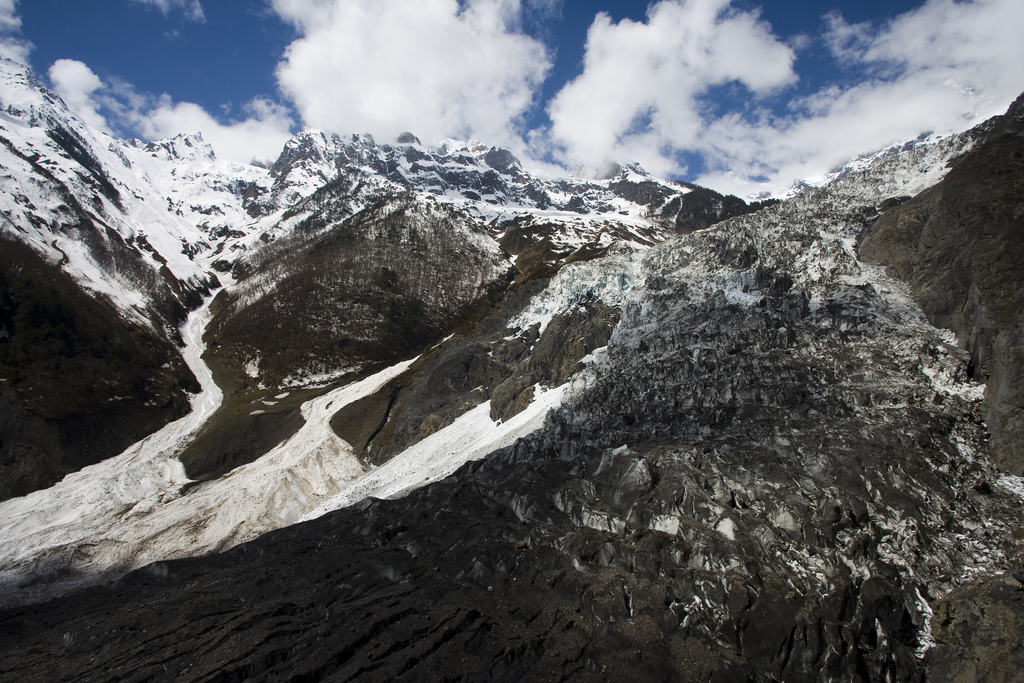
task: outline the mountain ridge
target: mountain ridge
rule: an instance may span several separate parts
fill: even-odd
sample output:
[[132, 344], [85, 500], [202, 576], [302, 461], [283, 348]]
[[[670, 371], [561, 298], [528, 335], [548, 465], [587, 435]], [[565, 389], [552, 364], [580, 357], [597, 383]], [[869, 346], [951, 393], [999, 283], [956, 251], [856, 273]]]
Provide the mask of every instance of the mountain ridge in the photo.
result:
[[[118, 455], [68, 476], [56, 485], [0, 503], [1, 671], [24, 680], [176, 679], [554, 680], [955, 680], [984, 655], [998, 675], [1013, 675], [1016, 659], [996, 654], [1005, 624], [1023, 624], [1024, 552], [1018, 451], [1000, 452], [996, 417], [1015, 420], [1019, 359], [1004, 348], [1019, 323], [1016, 307], [992, 307], [1018, 288], [1020, 270], [999, 260], [995, 280], [934, 248], [966, 239], [961, 257], [987, 253], [985, 226], [949, 221], [949, 215], [1011, 217], [995, 226], [1012, 235], [1019, 210], [1019, 107], [962, 135], [935, 136], [851, 167], [832, 183], [704, 227], [731, 210], [722, 197], [650, 178], [634, 167], [607, 181], [533, 180], [508, 152], [480, 145], [425, 149], [410, 133], [397, 146], [306, 131], [270, 170], [218, 165], [199, 136], [186, 134], [164, 143], [117, 143], [103, 153], [99, 135], [67, 118], [66, 135], [24, 125], [40, 118], [30, 107], [4, 122], [10, 162], [55, 194], [29, 198], [15, 173], [5, 178], [10, 214], [55, 262], [106, 287], [124, 286], [118, 310], [182, 350], [204, 393], [192, 396], [193, 411]], [[970, 276], [963, 326], [928, 300], [946, 272]], [[131, 222], [158, 204], [168, 231], [141, 230]], [[139, 262], [162, 280], [141, 292], [126, 285]], [[151, 306], [160, 292], [178, 305], [169, 317]], [[936, 297], [954, 310], [964, 302], [952, 295]], [[28, 203], [52, 219], [31, 222]], [[198, 304], [181, 329], [176, 315]]]
[[[722, 206], [721, 197], [710, 191], [656, 181], [635, 168], [623, 169], [617, 184], [572, 180], [549, 182], [532, 177], [508, 150], [452, 141], [430, 150], [410, 134], [397, 146], [377, 145], [370, 136], [342, 137], [308, 129], [290, 140], [269, 170], [219, 160], [197, 130], [160, 141], [118, 140], [83, 123], [25, 67], [8, 60], [2, 63], [0, 155], [9, 171], [2, 177], [4, 230], [71, 275], [91, 295], [109, 300], [129, 324], [148, 328], [149, 342], [167, 349], [180, 344], [177, 326], [232, 274], [236, 282], [258, 269], [248, 261], [265, 258], [273, 241], [335, 225], [403, 192], [438, 200], [466, 214], [461, 220], [475, 222], [514, 256], [519, 280], [549, 276], [565, 263], [598, 256], [613, 242], [624, 240], [648, 247], [680, 229], [676, 224], [685, 214], [687, 231], [749, 208], [742, 202]], [[279, 380], [293, 376], [325, 375], [323, 351], [315, 358], [304, 353], [267, 371]], [[58, 423], [25, 443], [13, 424], [4, 445], [7, 459], [19, 443], [58, 458], [51, 443], [62, 428]], [[240, 368], [276, 355], [272, 345], [231, 351], [242, 356], [229, 383], [245, 383]], [[364, 367], [367, 361], [400, 360], [396, 354], [366, 357], [360, 352], [329, 361], [343, 367]], [[118, 434], [96, 453], [108, 458], [131, 442]], [[177, 362], [170, 385], [196, 386], [187, 369]], [[395, 317], [414, 316], [420, 304], [399, 296]], [[707, 196], [696, 210], [683, 209], [678, 197]], [[174, 398], [164, 419], [179, 417], [184, 394]], [[124, 426], [133, 441], [141, 435], [140, 426]], [[7, 397], [26, 409], [23, 391]], [[6, 376], [11, 388], [21, 382], [13, 369]], [[400, 353], [413, 353], [429, 339], [423, 336], [416, 348], [406, 345]], [[658, 188], [656, 193], [636, 193], [640, 186]], [[661, 208], [653, 224], [646, 216]], [[147, 418], [148, 430], [161, 423]]]

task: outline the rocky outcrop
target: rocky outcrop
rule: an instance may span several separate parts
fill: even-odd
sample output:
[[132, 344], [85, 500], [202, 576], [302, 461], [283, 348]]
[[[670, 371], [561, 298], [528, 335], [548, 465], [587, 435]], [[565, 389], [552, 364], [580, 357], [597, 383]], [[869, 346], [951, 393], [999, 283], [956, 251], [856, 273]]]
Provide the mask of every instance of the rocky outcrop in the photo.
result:
[[59, 481], [65, 474], [112, 456], [190, 409], [187, 392], [198, 391], [198, 384], [171, 342], [144, 325], [127, 323], [109, 303], [84, 293], [71, 278], [21, 243], [0, 236], [0, 500], [21, 496]]
[[928, 654], [928, 680], [935, 683], [953, 683], [959, 681], [990, 681], [994, 683], [1008, 683], [1019, 680], [1024, 669], [1024, 571], [1016, 571], [964, 586], [937, 601], [931, 628], [937, 645]]
[[859, 237], [858, 252], [864, 260], [883, 263], [910, 285], [914, 297], [934, 325], [954, 330], [961, 345], [970, 353], [972, 376], [986, 383], [985, 418], [990, 434], [991, 455], [996, 465], [1017, 475], [1024, 474], [1024, 395], [1019, 391], [1024, 382], [1024, 302], [1020, 301], [1021, 274], [1024, 269], [1024, 138], [1005, 124], [1015, 122], [1024, 130], [1024, 114], [1018, 120], [1004, 116], [1004, 127], [987, 131], [986, 142], [958, 162], [939, 185], [886, 212]]
[[503, 423], [528, 408], [539, 386], [550, 388], [563, 385], [584, 366], [579, 362], [593, 351], [607, 344], [619, 312], [598, 301], [584, 302], [553, 318], [541, 333], [539, 323], [522, 328], [511, 323], [513, 318], [520, 315], [534, 293], [546, 283], [537, 282], [507, 291], [501, 302], [467, 332], [429, 351], [407, 371], [374, 394], [344, 407], [330, 420], [334, 431], [375, 467], [450, 424], [467, 411], [489, 400], [491, 420]]
[[651, 218], [664, 224], [676, 234], [684, 235], [710, 226], [727, 219], [755, 212], [763, 208], [776, 204], [778, 200], [748, 203], [733, 195], [723, 195], [710, 189], [689, 183], [678, 182], [671, 185], [650, 180], [632, 180], [624, 177], [609, 182], [609, 189], [617, 195], [629, 201], [645, 206]]

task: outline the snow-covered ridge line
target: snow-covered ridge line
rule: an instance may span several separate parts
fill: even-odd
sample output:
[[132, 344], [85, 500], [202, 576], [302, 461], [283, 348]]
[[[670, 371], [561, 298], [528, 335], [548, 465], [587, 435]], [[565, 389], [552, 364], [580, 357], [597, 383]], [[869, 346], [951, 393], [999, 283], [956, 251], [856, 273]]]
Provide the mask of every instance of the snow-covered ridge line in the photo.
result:
[[750, 196], [751, 200], [776, 199], [785, 200], [810, 191], [836, 184], [851, 175], [867, 171], [880, 162], [907, 154], [954, 145], [960, 147], [960, 154], [968, 150], [971, 144], [968, 133], [946, 132], [933, 132], [923, 134], [913, 139], [895, 143], [874, 152], [862, 154], [820, 177], [805, 178], [794, 183], [789, 189], [774, 193], [762, 193]]
[[[339, 136], [305, 129], [289, 141], [271, 170], [219, 160], [198, 131], [147, 144], [134, 140], [117, 140], [86, 125], [24, 67], [9, 61], [0, 62], [0, 132], [11, 145], [0, 150], [0, 162], [10, 170], [0, 176], [0, 212], [4, 216], [3, 229], [53, 255], [55, 245], [66, 257], [65, 269], [88, 290], [110, 298], [126, 317], [153, 325], [153, 288], [161, 289], [168, 273], [185, 289], [204, 294], [218, 274], [268, 239], [289, 235], [316, 207], [303, 204], [320, 191], [340, 182], [349, 216], [385, 196], [406, 191], [447, 203], [494, 227], [524, 215], [565, 227], [565, 247], [601, 241], [603, 232], [643, 244], [664, 239], [669, 233], [661, 229], [674, 221], [679, 198], [693, 191], [685, 185], [652, 177], [634, 164], [602, 170], [598, 179], [580, 177], [548, 178], [529, 172], [509, 151], [471, 141], [446, 140], [436, 147], [424, 145], [412, 135], [404, 135], [394, 144], [378, 144], [368, 135]], [[80, 221], [69, 209], [60, 184], [103, 226], [91, 242], [67, 227]], [[139, 257], [134, 271], [113, 269], [100, 242], [118, 239]], [[880, 152], [869, 160], [908, 152], [905, 145]], [[147, 287], [139, 286], [138, 265], [148, 268]], [[853, 161], [842, 174], [860, 170], [868, 158]], [[943, 136], [932, 136], [911, 146], [928, 147]], [[41, 185], [30, 180], [45, 172], [53, 180]], [[329, 192], [325, 202], [339, 199]]]

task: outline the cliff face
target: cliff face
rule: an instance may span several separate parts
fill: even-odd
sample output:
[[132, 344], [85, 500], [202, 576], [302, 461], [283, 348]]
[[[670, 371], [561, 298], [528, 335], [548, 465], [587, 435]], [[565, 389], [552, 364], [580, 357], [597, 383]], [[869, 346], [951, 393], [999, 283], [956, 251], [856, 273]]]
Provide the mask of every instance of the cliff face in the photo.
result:
[[998, 467], [1018, 475], [1024, 474], [1024, 394], [1020, 390], [1024, 376], [1024, 292], [1021, 288], [1021, 273], [1024, 268], [1024, 143], [1021, 113], [1012, 108], [1010, 114], [988, 127], [979, 147], [957, 163], [941, 183], [888, 212], [860, 235], [858, 250], [863, 259], [887, 265], [893, 273], [910, 285], [912, 294], [933, 325], [954, 330], [960, 345], [970, 353], [972, 377], [985, 383], [985, 422], [990, 434], [991, 458]]

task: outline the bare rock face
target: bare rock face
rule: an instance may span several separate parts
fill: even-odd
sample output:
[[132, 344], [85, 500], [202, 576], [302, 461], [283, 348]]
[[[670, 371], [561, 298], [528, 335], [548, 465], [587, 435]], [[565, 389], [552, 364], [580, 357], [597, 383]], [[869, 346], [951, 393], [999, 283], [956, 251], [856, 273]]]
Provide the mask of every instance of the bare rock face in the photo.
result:
[[649, 180], [630, 180], [625, 177], [611, 181], [608, 188], [617, 195], [632, 202], [646, 206], [651, 216], [663, 222], [677, 234], [686, 234], [703, 229], [727, 219], [755, 212], [762, 208], [776, 204], [777, 200], [747, 203], [735, 195], [723, 195], [710, 189], [689, 183], [677, 182], [673, 186]]
[[961, 345], [971, 354], [971, 375], [986, 383], [985, 420], [991, 436], [991, 453], [995, 465], [1017, 475], [1024, 473], [1024, 396], [1019, 389], [1024, 379], [1024, 304], [1021, 298], [1020, 274], [1024, 268], [1024, 138], [1015, 132], [991, 140], [960, 161], [939, 185], [884, 214], [861, 234], [858, 249], [862, 259], [883, 263], [911, 286], [912, 293], [933, 324], [954, 330]]
[[491, 420], [504, 423], [527, 408], [535, 395], [537, 386], [554, 387], [564, 384], [583, 367], [580, 362], [591, 352], [607, 344], [619, 312], [599, 301], [583, 302], [554, 317], [541, 334], [538, 324], [509, 330], [510, 319], [521, 313], [531, 293], [544, 285], [534, 281], [533, 285], [508, 291], [500, 303], [464, 335], [427, 352], [408, 371], [368, 397], [342, 408], [330, 421], [337, 435], [353, 445], [366, 461], [378, 466], [413, 444], [447, 426], [466, 411], [489, 400]]
[[186, 414], [190, 408], [186, 391], [198, 391], [198, 384], [169, 339], [140, 324], [123, 321], [110, 303], [84, 293], [69, 277], [25, 245], [0, 236], [0, 500], [22, 496], [55, 483], [68, 473], [112, 456], [163, 425]]
[[1024, 669], [1024, 643], [1021, 638], [1024, 627], [1024, 573], [1017, 571], [962, 587], [937, 602], [932, 629], [937, 645], [929, 654], [929, 680], [938, 683], [952, 683], [956, 681], [988, 681], [1006, 683], [1019, 680]]

